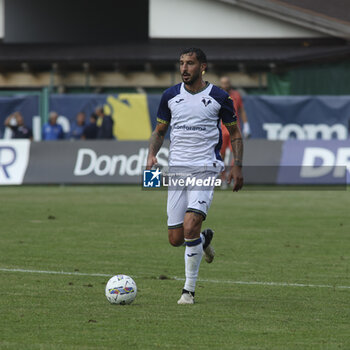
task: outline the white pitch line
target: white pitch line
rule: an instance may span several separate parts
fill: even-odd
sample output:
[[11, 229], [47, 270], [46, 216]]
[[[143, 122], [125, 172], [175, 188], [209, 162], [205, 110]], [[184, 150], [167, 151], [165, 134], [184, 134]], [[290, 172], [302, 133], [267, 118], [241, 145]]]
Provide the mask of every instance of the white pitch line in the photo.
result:
[[[350, 289], [350, 286], [327, 285], [321, 284], [322, 285], [306, 284], [295, 283], [279, 282], [272, 282], [250, 281], [240, 281], [220, 280], [219, 280], [197, 279], [198, 282], [220, 283], [228, 284], [249, 285], [253, 285], [272, 286], [293, 287], [302, 287], [323, 288], [329, 288], [346, 289]], [[174, 277], [175, 280], [184, 280], [186, 279], [182, 278]]]
[[31, 273], [48, 274], [67, 275], [85, 276], [102, 277], [112, 277], [112, 274], [89, 273], [74, 272], [56, 271], [34, 270], [18, 269], [0, 268], [0, 271], [7, 272], [14, 272]]
[[[276, 282], [247, 281], [216, 280], [204, 279], [198, 279], [198, 282], [203, 282], [214, 283], [218, 284], [221, 283], [226, 284], [249, 285], [271, 286], [290, 287], [302, 287], [319, 288], [346, 289], [350, 289], [350, 286], [333, 285], [319, 284], [304, 284], [298, 283]], [[14, 269], [6, 268], [0, 268], [0, 271], [5, 272], [14, 272], [31, 273], [48, 274], [63, 275], [80, 276], [103, 277], [110, 277], [113, 275], [111, 274], [91, 273], [71, 272], [60, 271], [40, 270]], [[172, 279], [180, 281], [184, 281], [186, 279], [174, 276], [176, 277], [171, 277]], [[132, 277], [137, 278], [137, 275]]]

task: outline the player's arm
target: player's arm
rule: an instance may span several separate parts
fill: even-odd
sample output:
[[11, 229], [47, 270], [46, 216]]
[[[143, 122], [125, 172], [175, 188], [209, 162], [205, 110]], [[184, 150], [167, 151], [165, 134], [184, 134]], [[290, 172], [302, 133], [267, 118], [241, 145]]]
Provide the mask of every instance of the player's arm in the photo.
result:
[[149, 141], [149, 150], [147, 160], [146, 168], [147, 170], [151, 169], [153, 165], [157, 164], [157, 160], [156, 156], [163, 143], [166, 132], [167, 132], [171, 117], [171, 112], [168, 105], [169, 97], [166, 90], [162, 95], [157, 114], [157, 124], [155, 129], [153, 132]]
[[239, 191], [243, 186], [242, 166], [243, 152], [243, 142], [241, 133], [237, 125], [237, 117], [234, 108], [232, 99], [226, 94], [221, 102], [221, 108], [219, 113], [219, 117], [221, 118], [229, 133], [231, 142], [234, 160], [234, 165], [230, 170], [229, 175], [227, 180], [229, 184], [233, 178], [234, 182], [233, 191]]
[[147, 169], [151, 169], [153, 165], [157, 163], [157, 159], [156, 156], [164, 141], [164, 138], [166, 133], [168, 129], [169, 124], [167, 123], [157, 123], [157, 125], [151, 136], [151, 137], [149, 141], [149, 147], [146, 170]]
[[234, 182], [233, 191], [239, 191], [243, 186], [242, 164], [243, 156], [243, 143], [242, 136], [240, 130], [236, 124], [232, 125], [226, 125], [227, 128], [230, 134], [233, 155], [234, 159], [234, 163], [230, 171], [228, 178], [228, 183], [230, 183], [233, 178]]

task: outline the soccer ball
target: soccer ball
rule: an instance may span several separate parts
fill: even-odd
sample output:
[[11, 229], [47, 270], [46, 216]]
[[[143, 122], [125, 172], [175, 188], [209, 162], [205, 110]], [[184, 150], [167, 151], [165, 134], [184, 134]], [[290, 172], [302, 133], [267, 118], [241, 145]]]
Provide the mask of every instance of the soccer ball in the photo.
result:
[[137, 293], [137, 287], [135, 281], [130, 277], [126, 275], [121, 274], [112, 277], [106, 284], [105, 293], [107, 299], [110, 303], [124, 305], [132, 303], [136, 297]]

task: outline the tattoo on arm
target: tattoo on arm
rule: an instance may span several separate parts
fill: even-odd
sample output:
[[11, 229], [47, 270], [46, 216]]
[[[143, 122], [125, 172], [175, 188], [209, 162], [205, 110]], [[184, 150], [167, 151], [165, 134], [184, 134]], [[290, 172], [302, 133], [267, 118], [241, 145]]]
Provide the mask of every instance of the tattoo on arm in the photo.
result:
[[150, 154], [154, 155], [155, 157], [162, 145], [164, 140], [165, 132], [155, 129], [152, 134], [149, 143], [149, 150]]
[[242, 138], [231, 138], [232, 152], [233, 150], [234, 160], [234, 164], [240, 166], [242, 166], [243, 152], [243, 142]]
[[241, 167], [242, 166], [243, 154], [243, 142], [241, 133], [237, 125], [228, 125], [227, 128], [230, 134], [230, 136], [232, 148], [234, 159], [234, 164]]

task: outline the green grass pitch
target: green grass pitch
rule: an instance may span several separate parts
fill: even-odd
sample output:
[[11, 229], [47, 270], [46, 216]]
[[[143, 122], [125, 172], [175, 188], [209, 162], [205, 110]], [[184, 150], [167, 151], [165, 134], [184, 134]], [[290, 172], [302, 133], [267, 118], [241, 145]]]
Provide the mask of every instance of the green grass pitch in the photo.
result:
[[[350, 349], [350, 246], [349, 191], [258, 191], [246, 190], [239, 193], [217, 190], [205, 226], [216, 231], [213, 243], [217, 253], [212, 265], [202, 262], [196, 292], [196, 305], [176, 305], [183, 285], [184, 267], [183, 257], [184, 247], [172, 248], [167, 241], [166, 208], [166, 191], [142, 191], [139, 186], [65, 186], [59, 187], [0, 187], [0, 349], [277, 349]], [[50, 274], [46, 273], [13, 271], [13, 269], [69, 272], [112, 275], [120, 273], [131, 275], [138, 285], [138, 295], [134, 303], [128, 306], [109, 305], [104, 295], [104, 288], [109, 276]], [[270, 285], [263, 282], [277, 282]]]

